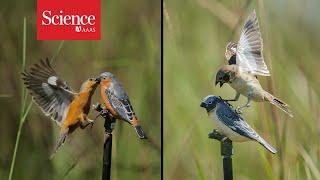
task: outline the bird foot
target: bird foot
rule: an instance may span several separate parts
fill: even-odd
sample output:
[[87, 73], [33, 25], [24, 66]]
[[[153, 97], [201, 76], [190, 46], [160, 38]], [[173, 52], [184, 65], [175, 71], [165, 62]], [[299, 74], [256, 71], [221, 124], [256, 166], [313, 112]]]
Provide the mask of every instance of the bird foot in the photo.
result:
[[101, 111], [103, 108], [101, 104], [99, 103], [95, 104], [94, 105], [93, 103], [92, 108], [97, 111]]
[[95, 120], [87, 120], [88, 122], [88, 126], [89, 124], [91, 129], [92, 129], [95, 122], [93, 121]]
[[241, 107], [237, 107], [235, 110], [236, 113], [238, 114], [242, 114], [243, 113], [241, 109], [243, 108]]

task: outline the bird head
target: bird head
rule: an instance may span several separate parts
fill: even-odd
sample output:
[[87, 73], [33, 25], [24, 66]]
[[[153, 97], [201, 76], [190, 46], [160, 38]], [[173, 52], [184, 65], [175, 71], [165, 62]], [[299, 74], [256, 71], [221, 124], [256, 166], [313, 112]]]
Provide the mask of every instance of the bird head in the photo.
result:
[[108, 72], [105, 72], [101, 73], [99, 77], [102, 78], [114, 78], [115, 77], [112, 73]]
[[222, 87], [224, 83], [229, 83], [233, 78], [234, 80], [235, 74], [235, 70], [234, 65], [226, 65], [222, 67], [221, 67], [218, 71], [216, 75], [215, 85], [217, 85], [219, 82], [220, 87]]
[[232, 56], [235, 55], [236, 55], [237, 44], [233, 42], [229, 42], [226, 47], [225, 56], [228, 61], [229, 61]]
[[80, 90], [80, 91], [84, 92], [82, 91], [90, 91], [95, 90], [98, 85], [99, 85], [100, 81], [100, 79], [98, 78], [90, 78], [84, 82], [81, 87]]
[[104, 72], [100, 74], [99, 77], [96, 77], [101, 80], [101, 85], [103, 86], [109, 84], [111, 82], [112, 82], [113, 79], [115, 79], [115, 75], [114, 75], [110, 72]]
[[209, 95], [203, 99], [200, 105], [200, 107], [202, 107], [206, 109], [207, 111], [208, 112], [209, 112], [215, 108], [217, 104], [217, 103], [221, 101], [221, 98], [217, 96], [211, 95]]

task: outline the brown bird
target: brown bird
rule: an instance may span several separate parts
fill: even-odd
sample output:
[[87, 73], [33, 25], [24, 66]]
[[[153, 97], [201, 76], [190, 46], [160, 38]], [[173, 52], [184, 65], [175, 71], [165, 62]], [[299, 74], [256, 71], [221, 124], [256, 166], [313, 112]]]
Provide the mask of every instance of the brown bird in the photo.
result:
[[55, 154], [60, 146], [64, 143], [67, 136], [79, 127], [83, 129], [94, 122], [87, 117], [90, 110], [90, 106], [91, 98], [95, 90], [99, 83], [99, 79], [91, 78], [85, 81], [82, 85], [79, 93], [73, 92], [66, 82], [60, 79], [53, 68], [52, 68], [48, 59], [45, 60], [40, 60], [40, 63], [36, 64], [32, 67], [31, 67], [29, 72], [26, 71], [22, 73], [22, 78], [30, 93], [34, 102], [39, 106], [46, 116], [50, 116], [60, 127], [60, 136], [51, 157]]
[[216, 74], [215, 83], [216, 86], [219, 82], [221, 88], [224, 83], [228, 83], [237, 92], [235, 98], [227, 101], [236, 101], [239, 99], [240, 93], [248, 98], [247, 103], [243, 106], [237, 109], [240, 113], [243, 108], [250, 106], [250, 101], [252, 100], [258, 102], [267, 101], [276, 106], [285, 112], [291, 117], [293, 117], [288, 105], [286, 103], [267, 92], [262, 88], [256, 76], [270, 76], [270, 73], [263, 58], [263, 45], [258, 20], [254, 11], [248, 18], [244, 26], [238, 43], [230, 42], [226, 47], [225, 57], [228, 61], [229, 65], [225, 65], [221, 67]]

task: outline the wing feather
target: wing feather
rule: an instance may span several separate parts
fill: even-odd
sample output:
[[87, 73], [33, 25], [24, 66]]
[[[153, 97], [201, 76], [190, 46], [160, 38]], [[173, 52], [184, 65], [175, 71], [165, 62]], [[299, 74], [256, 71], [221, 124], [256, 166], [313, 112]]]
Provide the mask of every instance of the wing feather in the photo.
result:
[[270, 76], [270, 73], [264, 60], [262, 52], [263, 50], [263, 40], [261, 36], [258, 20], [255, 11], [253, 11], [253, 12], [248, 18], [244, 26], [237, 46], [237, 50], [236, 54], [237, 58], [237, 62], [236, 62], [243, 71], [251, 73], [255, 75]]
[[69, 109], [69, 105], [70, 105], [74, 98], [74, 94], [69, 86], [63, 81], [58, 77], [54, 69], [52, 68], [48, 59], [44, 60], [40, 60], [40, 63], [35, 64], [34, 66], [30, 68], [29, 72], [26, 71], [22, 73], [22, 78], [33, 99], [35, 103], [39, 106], [46, 116], [50, 116], [52, 120], [56, 121], [56, 123], [60, 126], [65, 118]]
[[[113, 85], [117, 87], [109, 88], [106, 91], [109, 101], [111, 105], [121, 118], [130, 123], [132, 123], [131, 122], [135, 116], [135, 114], [129, 99], [128, 97], [120, 85]], [[114, 89], [117, 89], [117, 91], [114, 91]]]
[[225, 124], [227, 127], [231, 128], [236, 132], [241, 135], [254, 140], [258, 140], [260, 137], [256, 132], [255, 130], [251, 128], [249, 124], [239, 115], [228, 105], [225, 103], [223, 102], [217, 105], [217, 112], [216, 110], [217, 115], [221, 120], [221, 122]]

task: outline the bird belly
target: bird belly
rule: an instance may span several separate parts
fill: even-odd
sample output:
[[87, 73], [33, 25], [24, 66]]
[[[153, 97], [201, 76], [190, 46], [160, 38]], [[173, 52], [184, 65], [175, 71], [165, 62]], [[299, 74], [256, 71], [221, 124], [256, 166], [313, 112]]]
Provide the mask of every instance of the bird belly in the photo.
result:
[[62, 127], [67, 128], [73, 126], [78, 125], [79, 121], [80, 123], [80, 118], [83, 113], [83, 108], [84, 110], [85, 103], [83, 103], [83, 99], [76, 97], [72, 103], [71, 103], [65, 119], [63, 122], [63, 123]]
[[247, 82], [244, 80], [240, 78], [236, 78], [230, 83], [228, 84], [239, 93], [245, 96], [247, 96], [248, 89]]
[[110, 104], [109, 99], [106, 93], [106, 89], [109, 87], [101, 87], [101, 92], [100, 92], [103, 102], [104, 103], [106, 108], [115, 118], [119, 119], [118, 113], [115, 110], [111, 105], [111, 102]]
[[261, 86], [256, 80], [252, 80], [243, 78], [235, 78], [233, 82], [229, 85], [239, 93], [247, 97], [250, 97], [253, 101], [260, 102], [264, 100], [264, 91]]
[[215, 112], [212, 112], [210, 116], [213, 120], [215, 125], [216, 125], [218, 131], [222, 134], [227, 137], [231, 140], [236, 142], [240, 142], [248, 141], [252, 140], [248, 138], [239, 134], [234, 131], [229, 127], [224, 124], [224, 123], [219, 120]]

